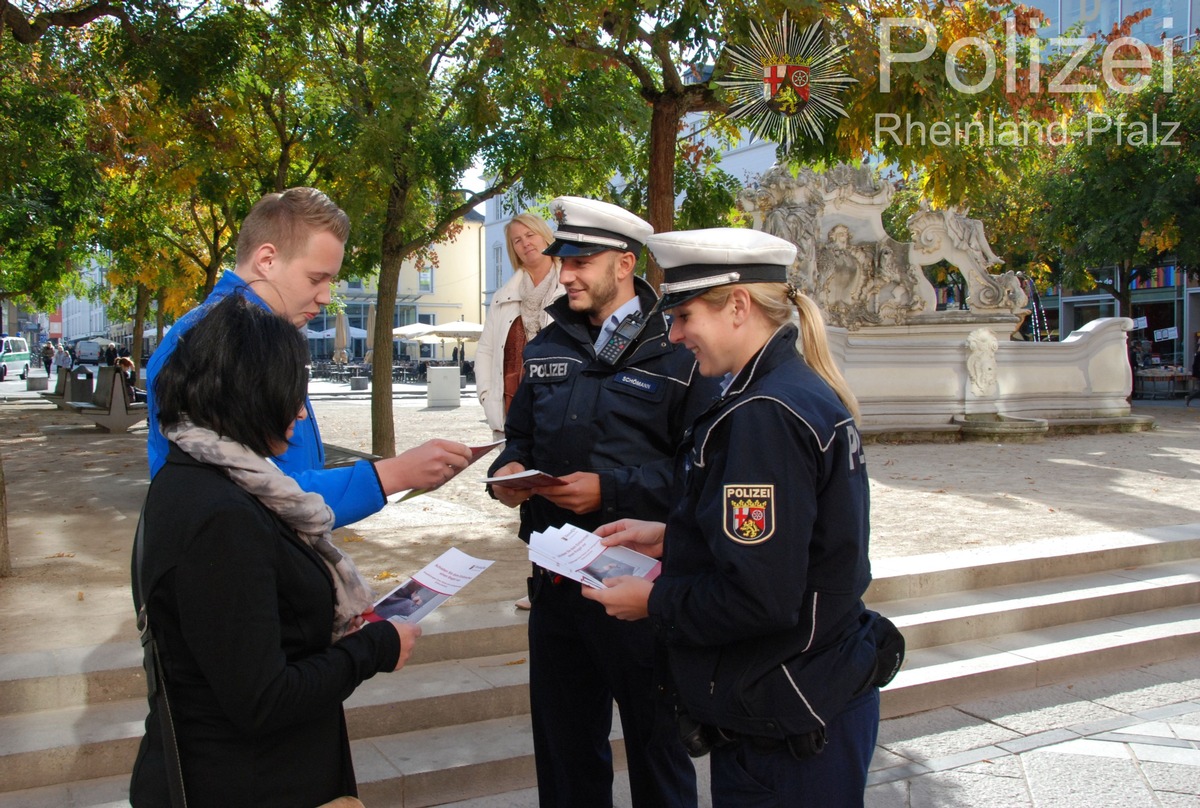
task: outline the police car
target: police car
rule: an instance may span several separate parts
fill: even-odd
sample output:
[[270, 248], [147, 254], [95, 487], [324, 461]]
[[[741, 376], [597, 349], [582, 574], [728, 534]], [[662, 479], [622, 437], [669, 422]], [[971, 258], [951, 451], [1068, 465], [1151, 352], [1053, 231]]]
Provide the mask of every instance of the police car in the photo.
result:
[[28, 379], [31, 358], [28, 343], [23, 337], [11, 337], [5, 334], [0, 336], [0, 382], [13, 372], [19, 373], [21, 380]]

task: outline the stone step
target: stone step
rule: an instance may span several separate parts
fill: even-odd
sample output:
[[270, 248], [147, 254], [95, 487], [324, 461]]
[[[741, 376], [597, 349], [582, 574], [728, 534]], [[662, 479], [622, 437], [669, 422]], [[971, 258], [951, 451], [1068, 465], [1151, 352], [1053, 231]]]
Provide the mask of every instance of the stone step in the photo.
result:
[[[349, 732], [353, 739], [422, 731], [454, 724], [466, 724], [528, 713], [527, 667], [523, 654], [508, 655], [410, 665], [398, 674], [380, 674], [362, 685], [346, 703]], [[8, 791], [113, 775], [130, 771], [143, 730], [147, 706], [144, 696], [134, 699], [38, 711], [0, 717], [0, 781]]]
[[1011, 584], [1153, 565], [1169, 562], [1200, 558], [1200, 522], [1134, 531], [1116, 531], [1009, 545], [875, 560], [873, 566], [874, 579], [866, 595], [867, 602], [877, 606], [883, 602], [960, 591], [972, 591]]
[[[144, 697], [145, 689], [141, 645], [134, 638], [129, 642], [16, 654], [0, 654], [0, 716]], [[527, 613], [515, 609], [510, 601], [485, 604], [443, 606], [422, 621], [423, 634], [414, 651], [412, 664], [478, 657], [523, 651], [527, 646]]]
[[1003, 634], [999, 636], [912, 650], [894, 681], [883, 691], [882, 710], [883, 718], [902, 716], [985, 697], [1133, 667], [1200, 653], [1200, 605], [1194, 604]]
[[909, 650], [941, 646], [1004, 634], [1027, 631], [1053, 626], [1200, 603], [1200, 558], [1148, 566], [921, 597], [873, 604], [902, 630]]
[[[870, 599], [875, 607], [894, 618], [909, 637], [910, 653], [904, 669], [883, 695], [884, 716], [893, 717], [982, 697], [1200, 652], [1200, 528], [1200, 524], [1146, 531], [1105, 534], [1005, 548], [880, 561]], [[401, 674], [378, 676], [361, 686], [346, 704], [357, 769], [367, 805], [430, 805], [530, 787], [533, 777], [528, 711], [526, 616], [507, 603], [443, 608], [422, 623], [426, 630], [413, 661]], [[146, 708], [140, 668], [140, 647], [125, 644], [0, 658], [0, 722], [0, 788], [36, 797], [54, 792], [45, 804], [100, 806], [124, 786], [141, 734]], [[0, 794], [0, 806], [43, 803], [14, 801]]]
[[[361, 800], [372, 808], [416, 808], [530, 788], [535, 782], [531, 730], [527, 715], [355, 740], [351, 745]], [[124, 774], [0, 793], [0, 808], [113, 808], [127, 805], [129, 774]], [[614, 714], [614, 729], [611, 738], [615, 770], [624, 770], [626, 764], [619, 722]]]

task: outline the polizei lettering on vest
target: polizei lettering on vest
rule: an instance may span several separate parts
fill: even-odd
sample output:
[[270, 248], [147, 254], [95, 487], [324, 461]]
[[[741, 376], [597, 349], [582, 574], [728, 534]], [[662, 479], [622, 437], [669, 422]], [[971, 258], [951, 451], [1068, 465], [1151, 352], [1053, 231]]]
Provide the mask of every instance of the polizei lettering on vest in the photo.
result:
[[772, 495], [772, 486], [743, 486], [741, 487], [729, 486], [725, 490], [726, 496], [730, 498], [745, 498], [768, 497]]
[[568, 364], [565, 362], [555, 362], [551, 363], [530, 363], [526, 369], [530, 376], [540, 378], [554, 378], [566, 376], [568, 371]]

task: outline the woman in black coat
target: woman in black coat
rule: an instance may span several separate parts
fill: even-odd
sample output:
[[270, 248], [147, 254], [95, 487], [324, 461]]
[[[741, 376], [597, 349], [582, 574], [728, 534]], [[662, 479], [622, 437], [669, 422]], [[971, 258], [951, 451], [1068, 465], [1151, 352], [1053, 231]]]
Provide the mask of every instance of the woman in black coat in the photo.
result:
[[[159, 651], [189, 806], [316, 806], [357, 792], [341, 702], [366, 678], [404, 666], [420, 628], [386, 621], [363, 625], [360, 615], [370, 608], [374, 594], [352, 565], [328, 539], [334, 516], [319, 495], [304, 492], [268, 459], [285, 450], [296, 418], [304, 416], [307, 348], [300, 333], [286, 321], [238, 296], [229, 296], [190, 331], [156, 379], [161, 425], [171, 444], [166, 466], [153, 478], [142, 519], [143, 559], [135, 561], [134, 590], [145, 594], [146, 609]], [[159, 707], [153, 697], [130, 788], [133, 806], [169, 806], [168, 762]]]

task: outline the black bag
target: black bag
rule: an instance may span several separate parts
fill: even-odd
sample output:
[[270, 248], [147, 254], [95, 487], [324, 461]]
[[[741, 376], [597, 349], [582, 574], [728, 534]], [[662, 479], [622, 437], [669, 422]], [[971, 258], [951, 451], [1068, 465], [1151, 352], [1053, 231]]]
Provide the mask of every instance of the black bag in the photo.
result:
[[872, 678], [872, 685], [881, 688], [890, 683], [899, 671], [905, 657], [906, 642], [903, 635], [892, 621], [876, 612], [871, 628], [876, 647], [876, 661], [875, 672]]

